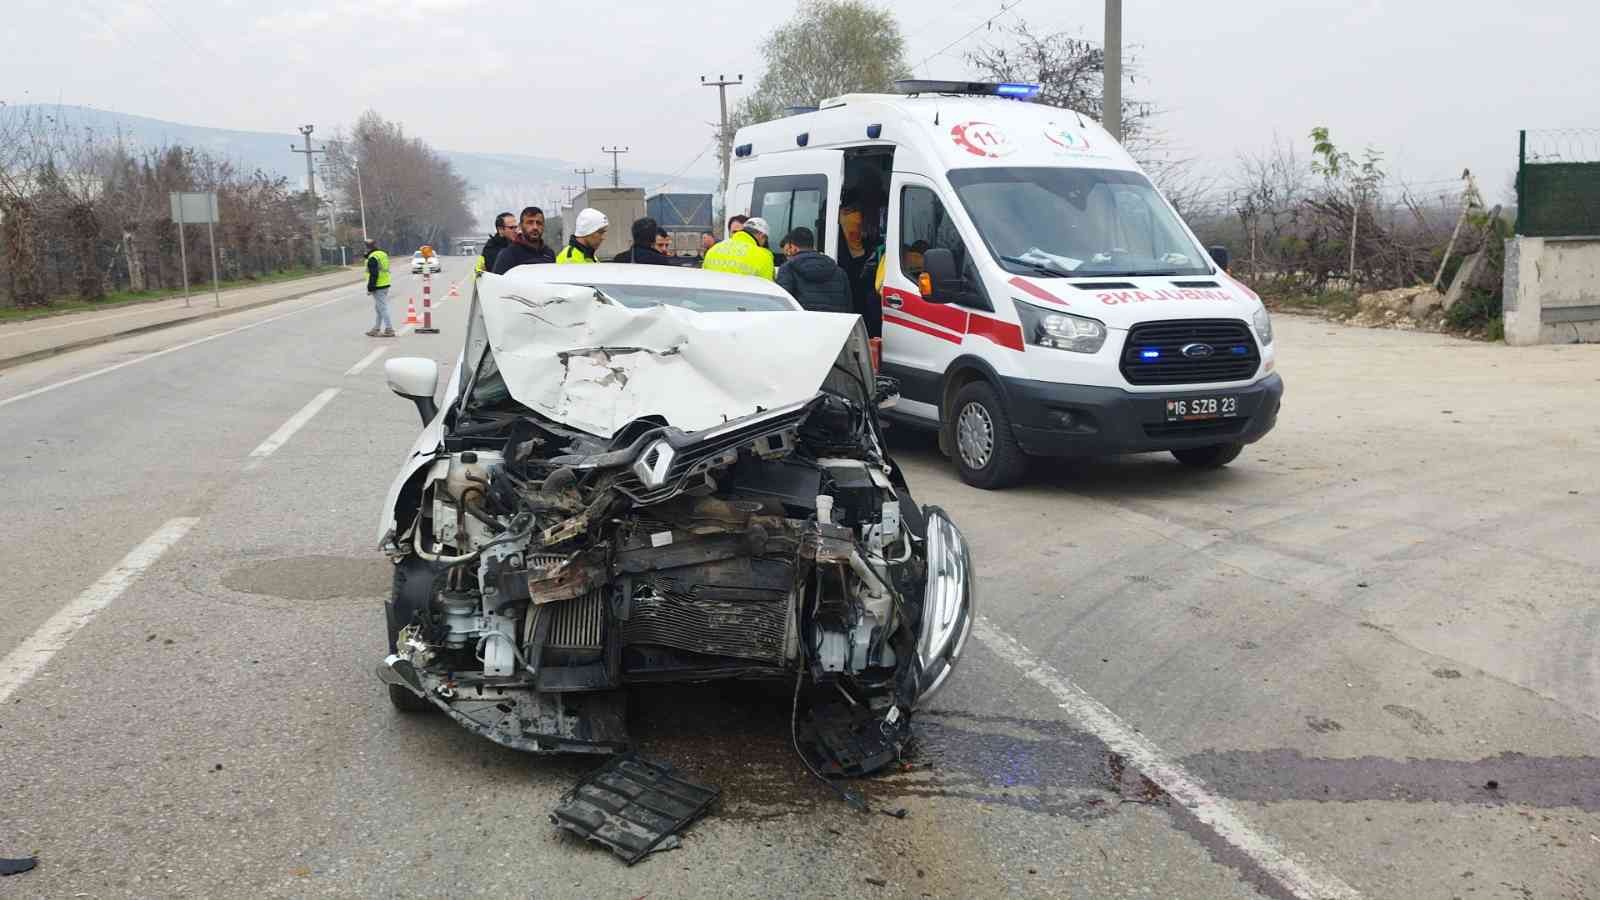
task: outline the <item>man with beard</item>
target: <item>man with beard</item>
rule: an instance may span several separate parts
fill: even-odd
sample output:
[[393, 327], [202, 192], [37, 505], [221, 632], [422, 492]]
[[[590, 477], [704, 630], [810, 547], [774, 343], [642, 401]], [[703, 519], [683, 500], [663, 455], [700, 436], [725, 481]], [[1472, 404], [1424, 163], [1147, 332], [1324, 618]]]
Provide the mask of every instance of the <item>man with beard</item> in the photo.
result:
[[529, 264], [556, 263], [556, 253], [543, 242], [545, 219], [543, 211], [534, 205], [522, 209], [519, 229], [511, 235], [510, 243], [497, 255], [493, 270], [497, 274], [504, 274], [515, 266]]
[[497, 215], [495, 223], [495, 231], [484, 244], [476, 265], [476, 276], [486, 271], [493, 271], [493, 265], [499, 252], [508, 245], [517, 228], [516, 219], [513, 213], [507, 211]]

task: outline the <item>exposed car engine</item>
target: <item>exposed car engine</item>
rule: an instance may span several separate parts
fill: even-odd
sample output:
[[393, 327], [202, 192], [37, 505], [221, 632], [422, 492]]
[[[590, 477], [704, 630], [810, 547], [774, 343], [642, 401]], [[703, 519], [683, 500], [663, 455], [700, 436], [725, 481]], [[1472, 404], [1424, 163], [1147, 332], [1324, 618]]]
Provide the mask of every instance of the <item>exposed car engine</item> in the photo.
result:
[[[522, 750], [613, 753], [626, 748], [625, 689], [633, 685], [753, 678], [794, 682], [796, 720], [811, 747], [814, 769], [854, 775], [877, 769], [896, 758], [908, 737], [912, 710], [942, 684], [971, 629], [970, 565], [961, 535], [941, 510], [917, 507], [883, 445], [876, 409], [891, 380], [871, 384], [864, 352], [851, 344], [811, 398], [686, 433], [654, 416], [633, 420], [608, 440], [532, 411], [499, 386], [492, 362], [477, 375], [434, 460], [400, 493], [397, 518], [384, 547], [396, 563], [397, 588], [388, 609], [392, 652], [380, 670], [398, 704], [432, 704], [482, 736]], [[585, 363], [598, 366], [637, 347], [587, 350]]]

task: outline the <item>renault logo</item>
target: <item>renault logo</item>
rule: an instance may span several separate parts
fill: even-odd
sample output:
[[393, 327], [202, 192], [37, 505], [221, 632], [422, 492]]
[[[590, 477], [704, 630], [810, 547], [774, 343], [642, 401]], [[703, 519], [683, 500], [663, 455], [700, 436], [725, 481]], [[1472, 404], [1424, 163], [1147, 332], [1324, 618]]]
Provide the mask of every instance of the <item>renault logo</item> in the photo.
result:
[[1213, 355], [1215, 350], [1212, 345], [1204, 343], [1190, 343], [1182, 347], [1180, 352], [1186, 357], [1196, 359], [1207, 358]]

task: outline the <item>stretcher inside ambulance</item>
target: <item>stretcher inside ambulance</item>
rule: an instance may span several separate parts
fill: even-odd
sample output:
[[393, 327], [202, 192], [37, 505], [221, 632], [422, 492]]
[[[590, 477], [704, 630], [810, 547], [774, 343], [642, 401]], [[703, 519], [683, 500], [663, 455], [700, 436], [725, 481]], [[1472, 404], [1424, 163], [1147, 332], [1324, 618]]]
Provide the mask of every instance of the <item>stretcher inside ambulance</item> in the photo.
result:
[[825, 102], [821, 108], [739, 130], [727, 193], [729, 211], [764, 217], [775, 240], [797, 226], [810, 227], [853, 280], [857, 311], [883, 340], [883, 372], [901, 380], [901, 402], [887, 414], [904, 424], [935, 429], [964, 480], [982, 487], [1001, 487], [1023, 476], [1029, 459], [1169, 451], [1183, 464], [1208, 469], [1224, 465], [1273, 428], [1281, 401], [1270, 318], [1254, 292], [1232, 279], [1120, 145], [1087, 116], [1031, 102], [1032, 85], [901, 81], [897, 95], [848, 95]]

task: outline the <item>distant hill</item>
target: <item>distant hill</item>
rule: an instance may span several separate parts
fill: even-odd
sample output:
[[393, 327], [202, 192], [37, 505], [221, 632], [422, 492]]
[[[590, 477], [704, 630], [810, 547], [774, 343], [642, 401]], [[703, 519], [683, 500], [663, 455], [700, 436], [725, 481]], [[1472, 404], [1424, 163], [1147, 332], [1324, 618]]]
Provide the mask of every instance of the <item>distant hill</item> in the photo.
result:
[[[151, 148], [172, 145], [197, 147], [248, 170], [258, 169], [286, 177], [296, 186], [304, 187], [305, 173], [303, 157], [289, 152], [290, 145], [302, 146], [303, 138], [296, 132], [281, 133], [225, 130], [77, 106], [20, 105], [4, 107], [0, 115], [39, 113], [54, 116], [73, 127], [86, 127], [106, 136], [119, 135], [132, 146]], [[560, 187], [573, 179], [574, 162], [512, 154], [473, 153], [439, 148], [470, 186], [469, 204], [482, 229], [488, 230], [495, 213], [563, 196]], [[624, 170], [628, 183], [651, 190], [671, 178], [667, 174]], [[668, 190], [684, 192], [711, 192], [715, 179], [687, 177], [674, 180]]]

